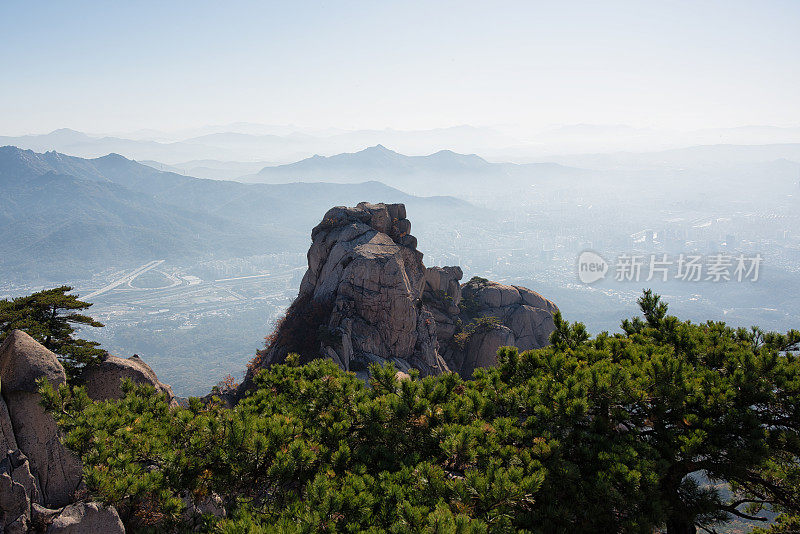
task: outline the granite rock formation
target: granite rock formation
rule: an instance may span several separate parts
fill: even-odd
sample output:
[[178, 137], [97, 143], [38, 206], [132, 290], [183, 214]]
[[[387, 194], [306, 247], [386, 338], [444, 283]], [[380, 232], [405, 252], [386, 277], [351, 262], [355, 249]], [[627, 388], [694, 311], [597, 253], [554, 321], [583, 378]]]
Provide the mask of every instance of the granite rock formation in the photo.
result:
[[429, 277], [424, 298], [429, 307], [433, 310], [437, 320], [437, 334], [440, 352], [451, 369], [466, 377], [470, 377], [476, 368], [495, 365], [497, 349], [502, 346], [514, 346], [522, 351], [544, 347], [549, 343], [549, 336], [554, 329], [553, 314], [559, 310], [553, 303], [532, 290], [523, 287], [504, 285], [476, 277], [461, 286], [458, 282], [462, 277], [461, 269], [451, 267], [428, 269], [437, 273]]
[[[0, 347], [0, 379], [3, 397], [8, 407], [9, 419], [17, 446], [28, 457], [42, 497], [42, 504], [49, 506], [63, 506], [70, 502], [81, 480], [81, 466], [77, 457], [62, 445], [55, 421], [45, 411], [40, 404], [37, 381], [41, 378], [48, 380], [55, 388], [67, 382], [65, 372], [55, 354], [44, 347], [27, 334], [19, 330], [13, 330]], [[7, 427], [6, 423], [0, 423], [0, 427]]]
[[[267, 347], [259, 353], [239, 392], [243, 392], [251, 387], [253, 372], [272, 364], [283, 362], [289, 353], [296, 352], [305, 361], [321, 356], [330, 358], [342, 368], [364, 377], [369, 363], [391, 361], [401, 373], [416, 368], [425, 376], [454, 370], [468, 377], [476, 367], [495, 364], [497, 347], [514, 344], [523, 350], [545, 346], [553, 326], [552, 315], [557, 309], [553, 303], [525, 288], [486, 282], [459, 284], [464, 272], [458, 267], [425, 267], [403, 204], [377, 204], [361, 203], [354, 207], [333, 207], [312, 231], [312, 243], [308, 253], [308, 269], [302, 281], [298, 296], [267, 340]], [[473, 328], [472, 322], [483, 317], [496, 317], [491, 324]]]
[[[45, 379], [56, 388], [66, 382], [65, 372], [57, 356], [23, 331], [13, 330], [0, 346], [0, 444], [4, 449], [0, 455], [0, 532], [21, 533], [43, 528], [52, 533], [124, 533], [124, 527], [115, 509], [98, 503], [76, 502], [83, 486], [80, 459], [62, 445], [60, 433], [55, 421], [41, 406], [37, 380]], [[94, 400], [114, 399], [120, 397], [120, 380], [130, 378], [135, 382], [153, 385], [172, 406], [176, 404], [171, 388], [159, 381], [149, 366], [136, 356], [126, 359], [109, 356], [99, 365], [85, 372], [82, 378], [87, 391]]]
[[122, 397], [121, 383], [123, 379], [129, 379], [136, 384], [145, 384], [153, 386], [156, 391], [165, 395], [167, 401], [173, 406], [178, 405], [171, 387], [159, 381], [154, 371], [137, 355], [126, 359], [106, 354], [103, 360], [100, 364], [86, 370], [83, 374], [83, 379], [88, 397], [95, 401], [111, 399], [118, 399]]

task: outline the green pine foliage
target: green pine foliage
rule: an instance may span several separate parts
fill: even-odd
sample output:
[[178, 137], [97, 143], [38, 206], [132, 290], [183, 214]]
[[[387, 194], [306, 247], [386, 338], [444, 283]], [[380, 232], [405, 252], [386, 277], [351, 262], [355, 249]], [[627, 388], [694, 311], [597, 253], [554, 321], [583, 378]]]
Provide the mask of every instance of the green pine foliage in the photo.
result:
[[[693, 532], [698, 525], [709, 529], [734, 517], [758, 518], [764, 506], [787, 514], [784, 525], [795, 525], [800, 506], [800, 363], [796, 356], [800, 333], [777, 334], [731, 329], [720, 323], [692, 324], [670, 316], [658, 296], [647, 291], [640, 301], [643, 317], [623, 322], [623, 334], [588, 336], [583, 325], [558, 320], [550, 347], [522, 353], [508, 347], [500, 349], [497, 367], [477, 370], [470, 381], [452, 374], [398, 381], [393, 366], [372, 366], [369, 386], [325, 359], [301, 365], [296, 355], [256, 375], [255, 387], [233, 410], [192, 398], [188, 407], [172, 409], [151, 388], [125, 383], [123, 400], [91, 403], [81, 388], [42, 389], [44, 401], [64, 432], [65, 443], [82, 457], [88, 490], [94, 498], [116, 506], [130, 530], [185, 531], [194, 528], [222, 533], [371, 532], [481, 533], [486, 532], [652, 532], [658, 528], [674, 533]], [[183, 513], [185, 497], [199, 501], [213, 493], [222, 496], [229, 514], [226, 519], [190, 519]]]
[[18, 329], [25, 332], [58, 355], [70, 379], [76, 377], [84, 366], [95, 364], [104, 353], [99, 347], [99, 343], [76, 338], [74, 334], [76, 330], [73, 325], [97, 327], [103, 327], [103, 324], [88, 316], [77, 312], [88, 309], [92, 304], [78, 300], [76, 295], [68, 294], [74, 289], [69, 286], [61, 286], [56, 288], [45, 290], [10, 300], [0, 300], [0, 342], [5, 339], [12, 330]]

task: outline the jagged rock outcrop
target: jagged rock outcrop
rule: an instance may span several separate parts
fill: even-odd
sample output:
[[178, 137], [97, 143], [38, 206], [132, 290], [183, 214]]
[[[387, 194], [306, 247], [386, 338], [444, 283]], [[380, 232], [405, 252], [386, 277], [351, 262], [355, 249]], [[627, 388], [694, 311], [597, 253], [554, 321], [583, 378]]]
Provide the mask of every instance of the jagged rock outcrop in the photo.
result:
[[50, 506], [62, 506], [70, 502], [81, 480], [82, 469], [78, 458], [61, 444], [58, 428], [52, 417], [48, 415], [40, 404], [37, 379], [45, 377], [55, 388], [66, 382], [65, 372], [55, 355], [21, 330], [13, 330], [0, 347], [0, 378], [2, 394], [8, 408], [9, 417], [17, 446], [30, 459], [32, 473], [37, 478], [43, 504]]
[[7, 533], [22, 533], [27, 532], [30, 522], [30, 500], [23, 486], [13, 481], [11, 477], [6, 473], [1, 473], [0, 478], [0, 519], [0, 532]]
[[17, 450], [10, 450], [0, 462], [0, 532], [12, 533], [17, 532], [26, 532], [31, 524], [31, 504], [39, 500], [39, 492], [37, 483], [30, 470], [29, 462], [26, 456]]
[[118, 399], [122, 397], [121, 383], [122, 379], [129, 379], [138, 384], [147, 384], [153, 386], [157, 392], [164, 394], [171, 406], [177, 406], [177, 401], [171, 387], [159, 381], [153, 370], [137, 355], [126, 359], [113, 356], [107, 354], [101, 363], [86, 370], [83, 375], [83, 380], [88, 396], [93, 400], [97, 401], [111, 399]]
[[405, 206], [401, 204], [374, 204], [362, 203], [355, 207], [335, 207], [328, 211], [321, 222], [312, 232], [312, 244], [308, 253], [308, 269], [301, 283], [299, 295], [287, 312], [286, 318], [278, 328], [270, 345], [261, 355], [261, 366], [283, 361], [289, 352], [297, 352], [309, 358], [322, 354], [331, 358], [344, 369], [362, 372], [370, 362], [393, 361], [402, 372], [413, 367], [425, 374], [436, 374], [446, 371], [447, 367], [437, 351], [434, 316], [421, 302], [426, 270], [422, 262], [422, 253], [416, 250], [416, 239], [410, 233], [411, 224], [406, 217]]
[[[54, 533], [124, 533], [124, 527], [115, 509], [98, 503], [74, 502], [82, 487], [82, 467], [78, 458], [62, 445], [56, 423], [40, 404], [37, 380], [44, 378], [56, 387], [66, 383], [66, 373], [55, 355], [23, 331], [13, 330], [0, 347], [0, 444], [6, 452], [0, 456], [0, 532], [19, 533], [32, 531]], [[83, 374], [83, 383], [94, 400], [114, 399], [121, 397], [120, 380], [130, 377], [134, 382], [152, 384], [173, 406], [176, 402], [170, 386], [160, 382], [151, 368], [137, 356], [125, 359], [108, 356], [102, 363]]]
[[[251, 387], [254, 372], [266, 366], [284, 361], [288, 353], [297, 351], [305, 361], [321, 355], [330, 358], [343, 368], [364, 377], [368, 363], [392, 361], [401, 373], [415, 367], [424, 375], [454, 370], [468, 377], [476, 367], [495, 364], [497, 347], [514, 344], [523, 350], [545, 346], [553, 327], [552, 315], [557, 309], [554, 304], [529, 289], [487, 282], [460, 284], [463, 273], [460, 267], [425, 267], [403, 204], [360, 204], [355, 207], [335, 207], [328, 211], [319, 225], [312, 230], [312, 243], [308, 253], [308, 266], [297, 297], [268, 340], [267, 348], [260, 352], [239, 391], [240, 395]], [[482, 317], [496, 317], [476, 327], [472, 323]]]

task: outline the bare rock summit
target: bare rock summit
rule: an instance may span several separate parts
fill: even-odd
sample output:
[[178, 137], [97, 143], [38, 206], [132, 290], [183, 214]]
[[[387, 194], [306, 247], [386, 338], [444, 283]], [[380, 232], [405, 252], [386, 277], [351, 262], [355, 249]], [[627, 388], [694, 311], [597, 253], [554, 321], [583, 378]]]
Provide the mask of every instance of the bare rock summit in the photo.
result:
[[283, 362], [289, 353], [299, 353], [303, 362], [321, 356], [333, 359], [341, 368], [365, 377], [368, 364], [392, 361], [401, 373], [416, 368], [423, 376], [453, 371], [469, 377], [475, 368], [495, 364], [497, 347], [516, 344], [522, 350], [545, 346], [553, 327], [552, 315], [558, 308], [539, 294], [525, 288], [498, 284], [480, 279], [461, 285], [463, 273], [460, 267], [425, 267], [403, 204], [372, 204], [364, 202], [354, 207], [333, 207], [312, 231], [312, 243], [307, 255], [308, 267], [296, 298], [251, 367], [240, 391], [249, 390], [254, 372], [271, 364]]

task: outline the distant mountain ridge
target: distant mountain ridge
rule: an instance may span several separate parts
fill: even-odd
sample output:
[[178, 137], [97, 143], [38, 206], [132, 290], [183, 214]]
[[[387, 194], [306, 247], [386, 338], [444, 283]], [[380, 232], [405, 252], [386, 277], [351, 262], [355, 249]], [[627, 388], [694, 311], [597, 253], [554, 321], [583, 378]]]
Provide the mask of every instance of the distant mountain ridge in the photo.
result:
[[290, 164], [266, 167], [254, 175], [240, 177], [241, 181], [249, 183], [283, 183], [301, 181], [322, 181], [340, 183], [356, 183], [364, 176], [370, 176], [403, 190], [418, 194], [425, 191], [429, 194], [457, 194], [462, 189], [473, 191], [523, 185], [566, 175], [579, 175], [585, 171], [549, 163], [537, 163], [520, 165], [508, 163], [492, 163], [475, 154], [460, 154], [450, 150], [442, 150], [426, 156], [408, 156], [389, 149], [380, 144], [352, 153], [344, 153], [326, 157], [318, 155]]
[[42, 152], [51, 150], [91, 159], [110, 153], [119, 153], [137, 160], [152, 160], [171, 165], [199, 159], [242, 162], [259, 160], [291, 162], [307, 157], [315, 152], [341, 153], [380, 142], [399, 146], [407, 152], [418, 153], [437, 147], [473, 152], [500, 146], [516, 145], [519, 141], [488, 128], [464, 126], [426, 130], [336, 130], [307, 133], [280, 128], [271, 133], [259, 133], [231, 131], [215, 131], [173, 140], [152, 137], [132, 138], [116, 135], [103, 135], [93, 136], [66, 128], [44, 134], [16, 136], [0, 136], [0, 145], [10, 145]]
[[308, 238], [304, 229], [330, 204], [346, 204], [364, 200], [404, 202], [418, 211], [423, 219], [445, 213], [469, 213], [475, 207], [454, 198], [416, 197], [374, 181], [357, 184], [245, 184], [237, 182], [201, 179], [169, 172], [162, 172], [114, 153], [94, 159], [84, 159], [53, 152], [42, 153], [6, 146], [0, 148], [0, 181], [5, 197], [0, 209], [0, 252], [3, 274], [18, 273], [67, 276], [97, 268], [165, 258], [180, 260], [211, 254], [217, 257], [252, 255], [303, 247]]

